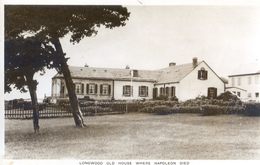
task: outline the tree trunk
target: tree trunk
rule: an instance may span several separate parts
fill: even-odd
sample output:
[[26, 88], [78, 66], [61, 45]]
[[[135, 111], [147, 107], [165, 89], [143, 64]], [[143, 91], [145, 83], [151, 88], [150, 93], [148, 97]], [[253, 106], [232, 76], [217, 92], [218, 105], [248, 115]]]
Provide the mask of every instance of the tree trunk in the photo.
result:
[[33, 115], [33, 125], [35, 133], [38, 132], [39, 132], [39, 109], [37, 97], [36, 91], [37, 81], [36, 83], [33, 79], [33, 75], [26, 75], [26, 78], [27, 84], [31, 98], [32, 103]]
[[63, 53], [62, 47], [58, 38], [53, 38], [53, 40], [52, 41], [55, 47], [57, 54], [58, 58], [59, 56], [60, 66], [61, 64], [60, 68], [65, 80], [66, 85], [68, 92], [70, 102], [70, 106], [71, 106], [74, 119], [75, 123], [77, 127], [83, 127], [85, 126], [84, 122], [78, 101], [73, 85], [73, 83], [69, 69], [67, 63], [64, 52]]

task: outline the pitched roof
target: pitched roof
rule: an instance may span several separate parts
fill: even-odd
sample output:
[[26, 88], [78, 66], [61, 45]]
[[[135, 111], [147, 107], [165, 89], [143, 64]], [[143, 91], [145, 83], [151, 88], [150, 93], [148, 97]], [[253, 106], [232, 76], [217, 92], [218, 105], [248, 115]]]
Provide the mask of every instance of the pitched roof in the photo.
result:
[[[179, 82], [194, 69], [193, 64], [191, 63], [186, 63], [188, 64], [177, 65], [157, 70], [138, 70], [138, 77], [133, 77], [132, 80], [135, 81], [146, 81], [155, 82], [159, 84], [162, 83], [170, 83]], [[129, 69], [124, 69], [106, 68], [84, 67], [79, 67], [71, 66], [69, 67], [71, 74], [72, 78], [80, 78], [97, 79], [118, 80], [131, 80], [131, 70]], [[57, 74], [53, 77], [55, 78], [62, 77], [64, 76], [61, 74]], [[202, 63], [203, 61], [199, 62], [198, 61], [198, 65]]]
[[[131, 70], [127, 69], [104, 68], [84, 67], [79, 67], [71, 66], [69, 67], [71, 74], [72, 78], [82, 78], [97, 79], [101, 79], [120, 80], [130, 80], [131, 78]], [[161, 74], [161, 71], [143, 70], [138, 70], [138, 77], [133, 77], [132, 80], [135, 81], [150, 81], [154, 82], [157, 81], [158, 76]], [[53, 77], [63, 77], [63, 75], [62, 74], [58, 74]]]
[[[185, 76], [191, 72], [194, 68], [192, 63], [188, 63], [186, 64], [171, 66], [159, 70], [163, 72], [162, 73], [158, 80], [158, 83], [165, 83], [176, 82], [180, 82]], [[201, 62], [198, 63], [198, 64], [199, 65]]]

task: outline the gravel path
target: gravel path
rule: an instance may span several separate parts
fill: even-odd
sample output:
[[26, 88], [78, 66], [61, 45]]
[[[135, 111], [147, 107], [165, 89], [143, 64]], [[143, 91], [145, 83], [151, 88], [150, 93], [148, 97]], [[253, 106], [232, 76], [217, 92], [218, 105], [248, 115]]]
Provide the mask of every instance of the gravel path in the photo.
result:
[[200, 116], [196, 114], [186, 114], [158, 115], [130, 113], [130, 114], [89, 117], [85, 118], [88, 127], [80, 129], [74, 127], [74, 123], [73, 118], [40, 119], [40, 134], [33, 134], [32, 120], [5, 120], [5, 158], [10, 159], [260, 159], [260, 117], [249, 117], [233, 115], [207, 116]]

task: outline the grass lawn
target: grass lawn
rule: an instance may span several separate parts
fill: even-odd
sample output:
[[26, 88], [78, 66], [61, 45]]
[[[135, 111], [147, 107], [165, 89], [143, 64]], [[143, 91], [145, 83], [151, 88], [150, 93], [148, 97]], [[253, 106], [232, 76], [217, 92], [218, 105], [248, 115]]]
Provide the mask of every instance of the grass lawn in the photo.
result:
[[73, 118], [40, 119], [40, 134], [33, 134], [32, 120], [5, 120], [5, 158], [8, 159], [260, 159], [260, 117], [249, 117], [234, 115], [206, 116], [200, 116], [196, 114], [188, 114], [156, 115], [148, 114], [129, 113], [129, 114], [100, 116], [92, 117], [85, 117], [85, 121], [88, 126], [82, 129], [75, 128]]

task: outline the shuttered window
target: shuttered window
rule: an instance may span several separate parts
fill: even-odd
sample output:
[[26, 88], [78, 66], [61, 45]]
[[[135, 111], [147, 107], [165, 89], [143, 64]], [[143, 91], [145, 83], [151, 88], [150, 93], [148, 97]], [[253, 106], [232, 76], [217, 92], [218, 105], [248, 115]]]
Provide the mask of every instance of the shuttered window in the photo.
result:
[[86, 87], [87, 94], [97, 94], [97, 84], [87, 84]]
[[127, 85], [123, 86], [123, 96], [131, 96], [133, 92], [131, 91], [133, 91], [133, 87], [130, 86], [130, 85]]
[[148, 95], [148, 86], [139, 86], [139, 96], [142, 97], [147, 97]]
[[198, 72], [198, 79], [201, 80], [207, 80], [208, 76], [208, 72], [205, 70], [206, 69], [202, 67]]
[[81, 84], [80, 83], [76, 83], [75, 86], [75, 90], [76, 94], [81, 94]]
[[110, 95], [111, 91], [111, 85], [105, 84], [101, 84], [100, 87], [100, 94], [103, 95]]

